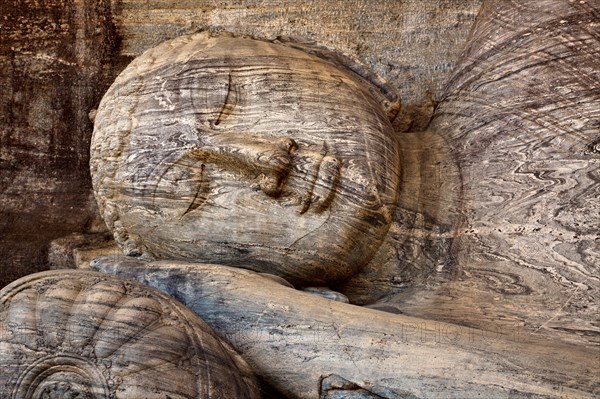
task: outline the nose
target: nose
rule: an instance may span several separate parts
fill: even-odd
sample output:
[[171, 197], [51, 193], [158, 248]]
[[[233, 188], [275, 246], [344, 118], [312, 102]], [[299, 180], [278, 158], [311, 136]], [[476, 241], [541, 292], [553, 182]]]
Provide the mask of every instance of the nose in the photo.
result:
[[260, 146], [252, 146], [245, 149], [246, 159], [255, 159], [252, 165], [248, 165], [249, 170], [255, 170], [260, 173], [257, 187], [267, 195], [274, 198], [279, 198], [285, 188], [300, 198], [302, 207], [300, 213], [304, 213], [310, 208], [317, 213], [321, 212], [329, 206], [335, 194], [339, 180], [341, 163], [335, 156], [328, 155], [328, 147], [324, 143], [320, 151], [301, 149], [293, 139], [286, 138], [275, 141], [266, 147]]
[[211, 163], [228, 171], [233, 172], [253, 182], [253, 185], [271, 197], [276, 198], [280, 196], [286, 179], [293, 167], [293, 157], [298, 146], [294, 140], [290, 138], [275, 139], [268, 141], [263, 138], [258, 139], [248, 135], [240, 136], [227, 135], [226, 137], [216, 140], [214, 144], [204, 145], [193, 150], [194, 156], [206, 163]]
[[316, 213], [322, 212], [329, 206], [336, 192], [340, 174], [341, 162], [335, 156], [331, 155], [325, 142], [317, 152], [305, 146], [300, 146], [291, 138], [271, 139], [246, 135], [227, 134], [220, 137], [213, 137], [211, 142], [193, 150], [194, 156], [204, 163], [210, 163], [244, 178], [254, 188], [273, 198], [280, 198], [284, 192], [299, 200], [297, 204], [301, 205], [300, 213], [305, 213], [309, 208]]

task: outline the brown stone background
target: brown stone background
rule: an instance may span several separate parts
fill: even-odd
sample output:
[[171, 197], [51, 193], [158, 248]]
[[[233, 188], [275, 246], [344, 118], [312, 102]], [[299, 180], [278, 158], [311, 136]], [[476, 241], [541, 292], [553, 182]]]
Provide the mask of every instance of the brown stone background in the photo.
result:
[[[385, 78], [400, 91], [404, 108], [395, 124], [404, 158], [403, 183], [399, 210], [387, 240], [374, 261], [344, 289], [355, 298], [368, 297], [365, 303], [394, 292], [372, 306], [395, 313], [479, 328], [506, 339], [534, 338], [545, 343], [550, 354], [559, 341], [571, 343], [596, 356], [600, 348], [598, 212], [598, 157], [600, 97], [598, 74], [600, 4], [598, 0], [488, 0], [487, 16], [475, 28], [475, 39], [458, 62], [483, 0], [412, 0], [214, 1], [0, 0], [0, 287], [21, 276], [49, 267], [49, 242], [74, 232], [103, 231], [92, 195], [88, 164], [92, 124], [88, 117], [114, 78], [135, 56], [165, 40], [198, 30], [225, 31], [268, 39], [286, 36], [309, 40], [357, 58]], [[520, 60], [531, 60], [532, 51], [557, 67], [556, 82], [548, 85], [533, 72], [525, 81], [505, 77], [518, 76]], [[539, 97], [547, 103], [526, 109], [525, 118], [513, 118], [519, 102]], [[585, 104], [575, 95], [565, 97], [563, 105], [552, 98], [567, 86], [585, 94]], [[439, 102], [432, 130], [424, 131]], [[557, 358], [557, 368], [569, 369], [567, 362]], [[471, 120], [488, 122], [471, 130]], [[585, 43], [585, 53], [571, 44]], [[546, 123], [556, 113], [559, 123]], [[596, 376], [590, 392], [600, 387]], [[565, 135], [573, 123], [575, 135]], [[477, 84], [482, 77], [492, 84]], [[580, 362], [576, 354], [568, 361]]]
[[218, 1], [64, 0], [0, 0], [0, 287], [21, 276], [48, 268], [48, 248], [50, 241], [73, 232], [97, 231], [102, 229], [91, 192], [88, 164], [92, 125], [87, 114], [97, 106], [103, 94], [114, 78], [133, 57], [167, 39], [203, 29], [246, 34], [265, 39], [287, 36], [309, 40], [356, 57], [387, 79], [400, 90], [404, 108], [396, 124], [398, 132], [419, 131], [424, 128], [458, 58], [481, 4], [481, 0], [340, 0], [284, 1], [250, 0], [235, 2]]

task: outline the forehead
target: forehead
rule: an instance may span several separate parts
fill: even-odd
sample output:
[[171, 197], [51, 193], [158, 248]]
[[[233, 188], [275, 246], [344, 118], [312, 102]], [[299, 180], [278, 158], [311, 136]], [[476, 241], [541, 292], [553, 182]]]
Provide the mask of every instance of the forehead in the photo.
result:
[[164, 134], [166, 125], [192, 128], [201, 135], [225, 134], [229, 132], [260, 134], [266, 136], [289, 136], [310, 141], [319, 141], [333, 139], [344, 141], [364, 141], [364, 137], [357, 137], [353, 132], [381, 131], [385, 117], [373, 98], [345, 72], [325, 61], [300, 51], [283, 46], [259, 41], [227, 38], [218, 40], [207, 48], [203, 42], [198, 44], [186, 60], [167, 63], [146, 73], [138, 104], [138, 128], [160, 127]]

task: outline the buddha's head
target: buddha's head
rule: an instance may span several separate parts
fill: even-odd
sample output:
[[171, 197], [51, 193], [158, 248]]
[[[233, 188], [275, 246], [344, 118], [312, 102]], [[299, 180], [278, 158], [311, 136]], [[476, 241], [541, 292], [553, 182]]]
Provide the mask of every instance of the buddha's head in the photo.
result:
[[399, 182], [399, 154], [390, 123], [382, 106], [362, 80], [331, 62], [285, 45], [249, 39], [198, 34], [169, 41], [141, 55], [125, 69], [105, 95], [96, 114], [91, 161], [94, 188], [102, 214], [124, 251], [129, 255], [217, 263], [277, 274], [299, 285], [332, 283], [350, 277], [369, 261], [385, 237], [390, 226]]

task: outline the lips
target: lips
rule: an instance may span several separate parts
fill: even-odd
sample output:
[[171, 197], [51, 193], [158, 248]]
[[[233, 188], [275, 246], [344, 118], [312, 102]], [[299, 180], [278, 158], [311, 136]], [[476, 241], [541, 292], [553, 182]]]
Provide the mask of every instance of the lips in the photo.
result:
[[335, 195], [338, 183], [339, 183], [341, 162], [336, 157], [326, 155], [321, 157], [320, 161], [316, 163], [314, 176], [309, 187], [302, 200], [302, 208], [299, 214], [304, 214], [310, 209], [316, 213], [322, 212], [328, 208]]

